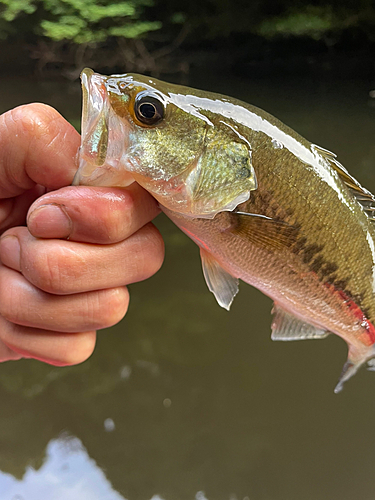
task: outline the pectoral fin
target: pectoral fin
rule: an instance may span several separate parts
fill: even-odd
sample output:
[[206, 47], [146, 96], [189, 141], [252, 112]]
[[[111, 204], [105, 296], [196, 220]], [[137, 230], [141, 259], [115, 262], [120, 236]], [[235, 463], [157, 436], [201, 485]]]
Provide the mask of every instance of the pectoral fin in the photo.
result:
[[229, 230], [237, 236], [258, 246], [266, 247], [275, 251], [289, 250], [296, 241], [298, 230], [294, 227], [285, 222], [276, 220], [259, 214], [255, 214], [240, 212], [233, 212], [233, 218], [236, 222]]
[[272, 334], [271, 336], [272, 340], [291, 341], [295, 340], [314, 339], [324, 338], [328, 336], [329, 332], [323, 329], [318, 328], [301, 320], [283, 309], [279, 305], [274, 304], [273, 312], [274, 316], [272, 327]]
[[202, 263], [203, 273], [209, 290], [214, 294], [217, 301], [220, 306], [228, 310], [229, 310], [235, 296], [238, 292], [238, 279], [234, 277], [224, 270], [214, 257], [207, 251], [200, 247], [200, 252]]

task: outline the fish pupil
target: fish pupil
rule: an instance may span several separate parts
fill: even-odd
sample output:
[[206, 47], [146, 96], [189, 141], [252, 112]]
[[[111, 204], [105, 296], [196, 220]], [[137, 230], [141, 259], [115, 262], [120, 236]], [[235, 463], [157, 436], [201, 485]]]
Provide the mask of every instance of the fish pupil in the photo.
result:
[[151, 119], [155, 116], [156, 112], [155, 106], [150, 103], [145, 103], [140, 106], [140, 112], [143, 117], [147, 119]]
[[135, 114], [137, 119], [142, 123], [149, 125], [153, 125], [160, 121], [164, 116], [164, 107], [162, 103], [157, 99], [153, 97], [144, 95], [139, 97], [136, 101], [135, 106]]

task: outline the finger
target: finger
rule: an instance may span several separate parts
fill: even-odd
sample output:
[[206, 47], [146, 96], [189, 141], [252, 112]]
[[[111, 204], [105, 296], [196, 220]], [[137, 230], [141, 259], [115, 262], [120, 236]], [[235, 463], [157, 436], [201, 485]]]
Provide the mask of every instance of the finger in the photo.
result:
[[118, 188], [68, 187], [46, 194], [37, 200], [30, 208], [28, 219], [28, 228], [32, 235], [39, 238], [68, 238], [75, 241], [105, 244], [118, 242], [128, 237], [154, 218], [160, 212], [156, 200], [137, 184], [135, 183], [125, 189]]
[[39, 185], [37, 185], [23, 194], [13, 198], [0, 200], [0, 233], [11, 227], [13, 227], [26, 224], [26, 216], [29, 208], [32, 203], [45, 192], [45, 188]]
[[20, 354], [18, 354], [3, 343], [0, 338], [0, 363], [5, 361], [16, 360], [22, 359], [23, 356]]
[[15, 353], [12, 358], [6, 358], [6, 354], [5, 350], [0, 348], [0, 352], [1, 360], [12, 359], [19, 359], [19, 357], [32, 358], [57, 366], [63, 366], [79, 364], [86, 360], [94, 351], [96, 339], [96, 332], [61, 333], [16, 325], [7, 321], [6, 319], [0, 316], [0, 340], [9, 350], [9, 354]]
[[112, 326], [120, 321], [126, 313], [129, 301], [129, 294], [125, 287], [87, 292], [78, 294], [58, 296], [43, 292], [31, 284], [19, 273], [0, 265], [0, 315], [10, 322], [24, 326], [62, 332], [82, 332], [102, 329]]
[[164, 245], [160, 234], [153, 224], [149, 223], [127, 239], [111, 245], [97, 245], [61, 240], [43, 240], [34, 238], [25, 227], [13, 228], [7, 231], [0, 240], [0, 259], [8, 267], [22, 273], [26, 279], [40, 289], [53, 294], [69, 294], [116, 287], [143, 280], [154, 274], [161, 266], [164, 255]]
[[76, 157], [80, 142], [80, 136], [70, 124], [54, 109], [46, 105], [37, 103], [18, 107], [7, 112], [0, 116], [0, 199], [15, 196], [31, 188], [36, 184], [40, 184], [51, 189], [56, 189], [70, 184], [77, 169]]

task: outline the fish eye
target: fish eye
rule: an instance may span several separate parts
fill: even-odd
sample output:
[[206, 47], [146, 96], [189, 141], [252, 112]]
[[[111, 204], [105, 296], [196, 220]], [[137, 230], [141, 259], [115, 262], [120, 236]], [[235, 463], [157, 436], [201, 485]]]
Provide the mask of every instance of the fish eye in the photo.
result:
[[146, 125], [154, 125], [160, 122], [164, 117], [165, 110], [164, 105], [159, 99], [153, 96], [142, 93], [136, 97], [134, 107], [134, 112], [136, 117], [138, 121]]

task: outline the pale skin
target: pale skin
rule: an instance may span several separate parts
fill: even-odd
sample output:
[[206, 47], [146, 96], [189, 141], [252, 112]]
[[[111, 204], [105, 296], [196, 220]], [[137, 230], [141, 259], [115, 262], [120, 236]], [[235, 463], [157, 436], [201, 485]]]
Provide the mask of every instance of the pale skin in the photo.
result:
[[136, 183], [126, 189], [112, 188], [74, 187], [70, 186], [77, 168], [76, 156], [80, 141], [80, 135], [55, 109], [42, 104], [32, 104], [16, 108], [0, 116], [0, 284], [0, 361], [33, 358], [58, 366], [78, 364], [86, 360], [95, 348], [96, 331], [113, 325], [122, 319], [128, 309], [129, 297], [126, 285], [148, 278], [160, 268], [164, 255], [164, 246], [160, 234], [150, 222], [159, 212], [156, 201]]

